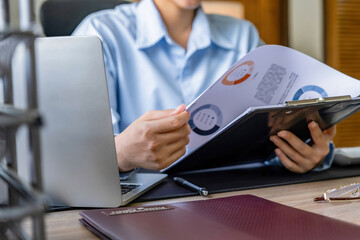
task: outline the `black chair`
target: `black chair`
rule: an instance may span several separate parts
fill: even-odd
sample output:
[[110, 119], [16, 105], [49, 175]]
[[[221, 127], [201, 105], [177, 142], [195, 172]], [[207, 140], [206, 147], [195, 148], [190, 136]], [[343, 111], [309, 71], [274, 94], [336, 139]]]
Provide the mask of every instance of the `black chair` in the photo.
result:
[[48, 0], [43, 3], [40, 9], [40, 19], [43, 29], [45, 36], [64, 36], [71, 35], [74, 30], [81, 21], [89, 14], [100, 10], [113, 8], [118, 5], [123, 4], [130, 3], [130, 1], [122, 0]]

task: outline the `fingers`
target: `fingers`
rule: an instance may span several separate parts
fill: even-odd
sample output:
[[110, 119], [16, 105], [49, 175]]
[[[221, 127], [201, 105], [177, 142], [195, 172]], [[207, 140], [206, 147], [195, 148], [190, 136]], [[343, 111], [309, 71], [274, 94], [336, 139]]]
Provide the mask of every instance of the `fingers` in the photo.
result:
[[274, 150], [277, 156], [283, 165], [284, 167], [293, 172], [299, 173], [303, 173], [306, 172], [306, 169], [303, 168], [302, 165], [300, 165], [296, 163], [290, 159], [278, 148]]
[[163, 110], [155, 111], [151, 111], [147, 112], [140, 117], [141, 120], [148, 121], [157, 120], [163, 118], [165, 118], [171, 116], [176, 115], [185, 111], [186, 109], [186, 105], [184, 104], [182, 104], [177, 107], [178, 108], [172, 109]]
[[190, 133], [191, 129], [189, 125], [190, 124], [186, 124], [184, 125], [178, 129], [177, 130], [157, 135], [158, 141], [161, 142], [171, 143], [188, 136]]
[[182, 104], [175, 109], [156, 111], [150, 111], [146, 113], [136, 120], [138, 122], [142, 122], [143, 130], [145, 132], [151, 132], [151, 134], [162, 133], [168, 132], [176, 130], [181, 127], [189, 121], [190, 115], [186, 110], [186, 105]]
[[154, 133], [159, 133], [157, 134], [163, 133], [170, 132], [178, 129], [185, 125], [189, 121], [190, 117], [189, 113], [187, 112], [182, 112], [178, 114], [170, 116], [155, 120], [145, 122], [147, 123], [144, 125]]
[[314, 151], [314, 155], [319, 157], [322, 161], [326, 156], [329, 152], [330, 150], [329, 146], [336, 133], [336, 127], [334, 126], [324, 131], [322, 131], [316, 122], [312, 122], [308, 124], [308, 125], [314, 144], [313, 143], [312, 150]]
[[336, 125], [332, 126], [332, 127], [327, 129], [323, 131], [323, 134], [325, 134], [331, 142], [332, 139], [333, 141], [334, 136], [335, 138], [336, 132]]
[[313, 121], [308, 124], [308, 127], [310, 131], [311, 137], [314, 143], [314, 144], [317, 148], [324, 149], [326, 150], [329, 146], [330, 140], [326, 137], [328, 136], [324, 135], [322, 131], [316, 122]]
[[321, 130], [317, 123], [313, 121], [308, 124], [308, 127], [314, 144], [310, 146], [304, 142], [292, 133], [288, 131], [281, 131], [277, 133], [277, 137], [276, 135], [270, 137], [270, 140], [278, 147], [275, 152], [279, 159], [288, 170], [295, 172], [302, 173], [310, 170], [317, 166], [325, 157], [329, 151], [329, 144], [335, 135], [336, 131], [336, 127], [332, 127], [324, 131]]
[[165, 168], [172, 164], [174, 162], [179, 158], [186, 153], [186, 146], [189, 142], [189, 137], [187, 136], [166, 145], [159, 146], [151, 151], [148, 160], [146, 161], [147, 167], [147, 168], [156, 170], [160, 170]]
[[179, 140], [168, 145], [166, 151], [167, 149], [167, 154], [165, 155], [169, 156], [162, 162], [162, 165], [160, 169], [166, 168], [167, 167], [184, 155], [186, 152], [186, 146], [189, 142], [189, 138], [187, 137]]
[[166, 167], [175, 161], [180, 157], [186, 152], [186, 146], [189, 142], [190, 126], [187, 124], [178, 130], [173, 132], [162, 134], [157, 134], [152, 141], [149, 142], [149, 149], [152, 153], [153, 157], [152, 158], [154, 162], [156, 170], [158, 170]]
[[173, 154], [186, 146], [189, 142], [189, 137], [187, 136], [183, 138], [182, 138], [175, 142], [173, 142], [167, 145], [166, 150], [168, 152], [168, 156], [174, 155]]
[[[294, 172], [301, 173], [305, 172], [313, 168], [316, 164], [310, 159], [306, 158], [299, 152], [309, 154], [311, 151], [311, 147], [299, 139], [291, 133], [287, 131], [281, 131], [282, 133], [279, 132], [278, 134], [287, 141], [282, 140], [279, 136], [271, 136], [270, 140], [278, 147], [275, 151], [277, 156], [284, 166], [289, 170]], [[294, 144], [299, 149], [303, 151], [295, 150]]]
[[186, 106], [183, 104], [174, 109], [159, 111], [151, 111], [146, 113], [131, 124], [120, 134], [115, 137], [115, 141], [119, 170], [126, 171], [135, 167], [140, 167], [159, 170], [168, 166], [187, 152], [185, 147], [189, 142], [190, 127], [187, 123], [190, 117], [188, 112], [186, 112]]
[[186, 151], [186, 148], [184, 147], [182, 148], [170, 155], [167, 162], [165, 162], [166, 166], [165, 164], [164, 167], [162, 169], [167, 167], [171, 165], [174, 162], [184, 155], [185, 155]]
[[174, 109], [168, 109], [168, 110], [150, 111], [149, 111], [145, 113], [141, 116], [140, 116], [139, 120], [146, 121], [148, 121], [159, 120], [159, 119], [171, 116], [174, 111]]
[[271, 139], [275, 144], [277, 146], [287, 155], [296, 162], [296, 158], [300, 158], [301, 155], [308, 156], [306, 155], [311, 155], [312, 151], [311, 146], [305, 143], [295, 135], [292, 133], [288, 131], [279, 131], [277, 135], [271, 137]]
[[180, 105], [169, 114], [171, 115], [175, 115], [185, 111], [186, 109], [186, 105], [184, 104], [182, 104]]

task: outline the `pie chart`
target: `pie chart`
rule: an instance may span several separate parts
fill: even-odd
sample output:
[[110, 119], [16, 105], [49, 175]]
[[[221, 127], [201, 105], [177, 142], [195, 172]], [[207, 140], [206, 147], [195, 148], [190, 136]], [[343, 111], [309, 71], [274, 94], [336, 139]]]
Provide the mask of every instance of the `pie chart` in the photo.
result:
[[212, 104], [207, 104], [197, 108], [197, 109], [192, 112], [190, 117], [189, 124], [192, 130], [196, 133], [203, 136], [212, 134], [213, 133], [217, 131], [220, 127], [222, 123], [222, 114], [219, 108], [216, 106]]

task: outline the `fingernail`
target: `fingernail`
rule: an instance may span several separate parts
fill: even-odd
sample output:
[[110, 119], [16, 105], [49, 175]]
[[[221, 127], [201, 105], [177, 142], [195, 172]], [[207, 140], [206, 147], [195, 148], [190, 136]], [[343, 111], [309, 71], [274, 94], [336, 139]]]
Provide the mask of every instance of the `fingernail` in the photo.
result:
[[313, 128], [317, 126], [317, 123], [315, 121], [311, 121], [309, 124], [309, 126]]
[[280, 131], [277, 133], [277, 137], [284, 138], [286, 138], [287, 134], [287, 132], [285, 131]]
[[277, 156], [281, 155], [280, 154], [280, 149], [278, 148], [277, 147], [274, 151]]
[[171, 115], [175, 115], [180, 113], [186, 110], [186, 105], [184, 104], [179, 105], [176, 109], [174, 109], [171, 113]]

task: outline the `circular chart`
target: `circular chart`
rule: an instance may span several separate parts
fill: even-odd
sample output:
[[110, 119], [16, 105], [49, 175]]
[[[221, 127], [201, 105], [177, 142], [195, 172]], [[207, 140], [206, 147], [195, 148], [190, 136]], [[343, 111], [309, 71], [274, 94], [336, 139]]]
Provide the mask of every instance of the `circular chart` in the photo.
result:
[[325, 90], [318, 86], [314, 85], [308, 85], [299, 89], [294, 95], [293, 100], [300, 100], [318, 98], [323, 98], [328, 96], [328, 95]]
[[224, 85], [235, 85], [245, 81], [246, 80], [250, 77], [252, 72], [253, 72], [254, 66], [254, 62], [252, 61], [246, 61], [233, 69], [228, 73], [226, 75], [223, 79], [222, 82]]
[[208, 104], [200, 107], [191, 113], [191, 118], [190, 116], [189, 124], [192, 130], [196, 133], [200, 135], [209, 135], [215, 132], [220, 128], [222, 121], [222, 114], [219, 108], [216, 106], [212, 104]]

